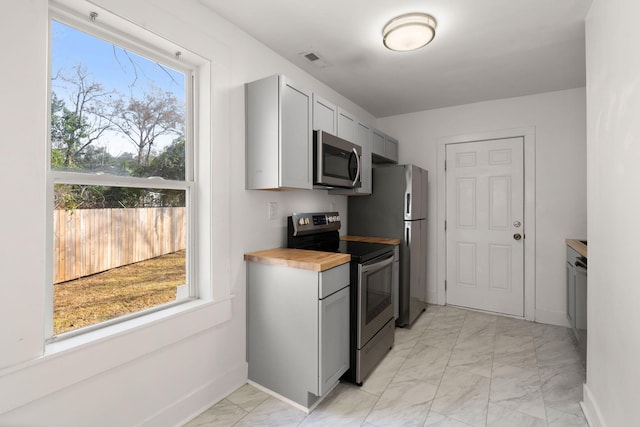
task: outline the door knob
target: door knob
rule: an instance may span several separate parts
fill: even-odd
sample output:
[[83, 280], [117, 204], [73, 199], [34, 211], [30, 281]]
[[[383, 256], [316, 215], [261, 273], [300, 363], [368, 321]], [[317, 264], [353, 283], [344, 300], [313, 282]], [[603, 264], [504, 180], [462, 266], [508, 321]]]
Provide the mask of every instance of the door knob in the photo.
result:
[[520, 240], [522, 238], [521, 234], [517, 233], [513, 235], [513, 238], [516, 240]]

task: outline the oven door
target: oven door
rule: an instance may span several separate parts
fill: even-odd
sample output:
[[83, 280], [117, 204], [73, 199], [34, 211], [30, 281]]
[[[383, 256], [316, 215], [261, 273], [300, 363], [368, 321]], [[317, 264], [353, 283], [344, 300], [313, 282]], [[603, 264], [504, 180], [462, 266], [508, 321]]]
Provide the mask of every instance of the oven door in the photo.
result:
[[357, 348], [361, 349], [389, 320], [393, 318], [392, 287], [394, 252], [391, 252], [366, 263], [358, 265], [358, 301]]
[[361, 186], [361, 147], [346, 140], [322, 131], [314, 131], [314, 185], [338, 187], [353, 188]]

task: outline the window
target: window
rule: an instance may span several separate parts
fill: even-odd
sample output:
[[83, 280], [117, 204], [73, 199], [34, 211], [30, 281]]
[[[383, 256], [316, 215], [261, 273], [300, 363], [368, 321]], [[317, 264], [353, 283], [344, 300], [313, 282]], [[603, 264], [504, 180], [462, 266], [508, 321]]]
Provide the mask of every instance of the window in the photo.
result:
[[180, 61], [181, 53], [175, 50], [171, 52], [129, 41], [108, 29], [54, 14], [51, 20], [50, 76], [50, 125], [48, 188], [51, 206], [52, 278], [49, 301], [51, 305], [47, 328], [49, 339], [73, 335], [189, 300], [196, 293], [192, 281], [193, 238], [196, 185], [193, 170], [192, 112], [193, 71]]

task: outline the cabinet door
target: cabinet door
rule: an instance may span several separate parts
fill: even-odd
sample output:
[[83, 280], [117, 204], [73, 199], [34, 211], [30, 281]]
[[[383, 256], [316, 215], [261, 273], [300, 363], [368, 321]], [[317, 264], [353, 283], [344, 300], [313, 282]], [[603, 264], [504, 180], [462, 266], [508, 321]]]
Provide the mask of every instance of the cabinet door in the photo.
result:
[[576, 283], [575, 269], [572, 263], [568, 261], [567, 266], [567, 315], [569, 323], [571, 328], [575, 328], [575, 281]]
[[281, 111], [280, 117], [281, 123], [280, 148], [280, 186], [284, 187], [308, 189], [312, 189], [312, 139], [311, 116], [311, 102], [312, 96], [310, 92], [301, 89], [284, 77], [281, 77], [280, 107]]
[[391, 161], [397, 163], [398, 159], [398, 141], [395, 139], [385, 134], [385, 157]]
[[587, 269], [586, 269], [578, 264], [574, 266], [575, 276], [575, 315], [574, 322], [576, 330], [587, 330]]
[[321, 130], [336, 135], [337, 129], [337, 110], [336, 106], [326, 100], [315, 94], [313, 94], [313, 130]]
[[351, 142], [356, 143], [357, 123], [354, 117], [349, 113], [339, 108], [338, 107], [337, 124], [337, 136]]
[[361, 187], [356, 189], [356, 192], [360, 194], [371, 194], [372, 189], [371, 166], [370, 130], [367, 126], [358, 122], [356, 139], [356, 143], [361, 146], [362, 150], [361, 173], [361, 179], [362, 183]]
[[371, 132], [371, 137], [370, 141], [371, 147], [371, 153], [380, 156], [384, 157], [385, 153], [385, 136], [382, 132], [372, 129]]
[[394, 261], [392, 271], [392, 290], [393, 294], [394, 314], [394, 319], [399, 319], [399, 275], [400, 267], [399, 248], [397, 245], [394, 252]]
[[349, 345], [350, 323], [349, 286], [319, 301], [319, 367], [318, 396], [323, 396], [339, 379], [349, 369]]

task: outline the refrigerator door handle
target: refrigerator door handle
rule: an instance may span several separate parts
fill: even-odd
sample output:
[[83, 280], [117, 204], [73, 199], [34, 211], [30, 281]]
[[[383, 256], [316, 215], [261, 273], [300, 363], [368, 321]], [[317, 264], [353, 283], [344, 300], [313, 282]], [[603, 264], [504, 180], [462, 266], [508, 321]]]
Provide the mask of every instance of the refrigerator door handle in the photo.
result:
[[411, 193], [406, 193], [406, 214], [409, 215], [411, 214]]
[[408, 224], [406, 224], [405, 227], [405, 239], [406, 245], [408, 248], [411, 244], [411, 226]]

